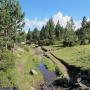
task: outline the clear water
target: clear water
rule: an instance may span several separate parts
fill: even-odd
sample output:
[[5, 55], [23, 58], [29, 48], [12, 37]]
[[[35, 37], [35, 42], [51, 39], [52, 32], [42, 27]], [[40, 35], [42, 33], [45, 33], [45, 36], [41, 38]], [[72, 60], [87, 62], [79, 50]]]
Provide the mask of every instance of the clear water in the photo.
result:
[[54, 78], [58, 78], [57, 77], [54, 71], [52, 72], [48, 71], [48, 69], [46, 69], [44, 64], [42, 63], [40, 64], [39, 65], [39, 69], [43, 75], [45, 82], [49, 83], [53, 81], [54, 80], [56, 79]]

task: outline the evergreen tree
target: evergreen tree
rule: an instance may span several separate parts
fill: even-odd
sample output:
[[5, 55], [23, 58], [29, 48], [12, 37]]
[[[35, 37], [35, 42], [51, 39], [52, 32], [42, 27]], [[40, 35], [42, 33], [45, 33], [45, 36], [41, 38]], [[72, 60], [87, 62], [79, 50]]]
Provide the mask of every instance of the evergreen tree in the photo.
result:
[[87, 25], [87, 20], [86, 16], [84, 16], [81, 24], [83, 29], [84, 27], [85, 29], [86, 23]]
[[1, 0], [0, 5], [0, 30], [1, 28], [0, 32], [2, 36], [1, 37], [3, 40], [3, 46], [1, 47], [4, 47], [4, 45], [7, 49], [7, 41], [8, 43], [10, 33], [8, 33], [11, 28], [10, 26], [11, 22], [11, 17], [9, 11], [9, 5], [8, 4], [9, 2], [5, 0]]
[[18, 31], [18, 30], [22, 30], [22, 29], [24, 25], [24, 14], [22, 12], [18, 1], [14, 0], [1, 0], [0, 5], [0, 30], [1, 28], [0, 32], [1, 36], [0, 38], [4, 39], [3, 40], [3, 44], [2, 47], [5, 47], [7, 50], [8, 46], [8, 42], [12, 42], [12, 39], [15, 43], [16, 38], [15, 40], [16, 34]]
[[47, 36], [49, 39], [53, 39], [54, 37], [54, 24], [52, 19], [49, 19], [49, 20], [46, 25], [45, 29], [46, 29]]
[[46, 37], [46, 36], [45, 33], [46, 35], [45, 31], [45, 27], [43, 26], [40, 32], [40, 40], [44, 40]]
[[32, 33], [32, 36], [33, 42], [38, 43], [39, 39], [39, 30], [36, 28], [35, 27]]
[[60, 26], [59, 21], [58, 22], [55, 28], [55, 34], [57, 39], [59, 40], [60, 38], [60, 40], [64, 38], [63, 37], [64, 29]]
[[13, 36], [13, 39], [16, 44], [16, 34], [23, 29], [24, 25], [24, 14], [21, 10], [19, 2], [17, 0], [16, 4], [15, 4], [13, 9], [14, 9], [13, 13], [12, 14], [13, 28], [13, 34], [14, 32]]
[[16, 35], [16, 42], [19, 43], [25, 43], [26, 41], [26, 35], [25, 31], [20, 31], [22, 30], [18, 31], [18, 33]]
[[83, 27], [79, 28], [81, 29], [76, 32], [77, 34], [81, 45], [84, 44], [88, 44], [90, 41], [90, 22], [87, 22], [87, 18], [84, 16], [82, 20], [82, 24], [81, 22], [82, 26]]
[[27, 35], [26, 39], [28, 40], [26, 41], [29, 41], [30, 44], [32, 40], [32, 33], [29, 28]]
[[64, 43], [63, 41], [64, 46], [73, 46], [75, 42], [77, 39], [77, 37], [74, 31], [74, 26], [73, 19], [72, 19], [68, 22], [67, 23], [65, 32]]

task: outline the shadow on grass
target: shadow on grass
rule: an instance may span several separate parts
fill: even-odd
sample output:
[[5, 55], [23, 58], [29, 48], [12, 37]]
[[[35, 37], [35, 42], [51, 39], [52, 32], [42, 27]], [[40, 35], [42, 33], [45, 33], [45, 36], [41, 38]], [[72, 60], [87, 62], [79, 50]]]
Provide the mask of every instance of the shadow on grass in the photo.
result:
[[[55, 55], [53, 55], [51, 52], [52, 55], [58, 60], [66, 67], [70, 78], [70, 83], [69, 83], [71, 86], [72, 82], [75, 84], [76, 83], [78, 82], [78, 80], [80, 80], [80, 82], [81, 82], [89, 87], [90, 87], [90, 69], [86, 70], [82, 70], [81, 67], [77, 67], [73, 65], [70, 65], [63, 60], [55, 56]], [[59, 83], [60, 83], [60, 81], [63, 81], [64, 84], [64, 81], [67, 83], [67, 80], [64, 79], [62, 80], [62, 79], [59, 80]], [[57, 81], [58, 82], [58, 81]], [[67, 85], [67, 84], [66, 84]], [[75, 85], [74, 85], [75, 86]]]
[[73, 65], [70, 65], [63, 60], [57, 57], [51, 53], [51, 55], [52, 55], [58, 60], [67, 68], [69, 76], [72, 78], [73, 78], [79, 74], [82, 73], [80, 74], [86, 73], [86, 74], [90, 72], [90, 70], [84, 70], [80, 69], [83, 67], [77, 67]]
[[52, 47], [55, 48], [57, 49], [55, 50], [59, 50], [63, 48], [63, 45], [56, 45]]

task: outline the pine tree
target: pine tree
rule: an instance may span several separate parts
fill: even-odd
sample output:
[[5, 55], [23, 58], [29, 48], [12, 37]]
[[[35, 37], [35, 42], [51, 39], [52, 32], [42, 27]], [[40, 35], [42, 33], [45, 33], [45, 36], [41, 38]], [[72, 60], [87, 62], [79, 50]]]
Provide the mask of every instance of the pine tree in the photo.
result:
[[[12, 17], [13, 27], [13, 31], [14, 35], [13, 33], [13, 39], [16, 44], [16, 35], [19, 31], [23, 29], [24, 25], [24, 14], [21, 10], [19, 2], [17, 1], [13, 8], [14, 10], [12, 13]], [[15, 2], [14, 1], [14, 3], [15, 3]]]
[[16, 39], [16, 35], [19, 30], [23, 30], [22, 29], [24, 25], [24, 16], [23, 12], [22, 12], [18, 1], [14, 0], [1, 0], [0, 5], [0, 30], [1, 28], [0, 32], [1, 36], [0, 38], [4, 39], [3, 40], [2, 43], [3, 41], [2, 47], [5, 47], [7, 50], [8, 44], [8, 43], [14, 41], [15, 43]]
[[57, 39], [59, 40], [63, 39], [63, 36], [64, 30], [60, 25], [59, 21], [58, 21], [55, 28], [55, 34]]
[[86, 16], [84, 16], [81, 24], [83, 29], [84, 27], [85, 29], [86, 23], [87, 25], [87, 20]]
[[39, 30], [36, 28], [35, 27], [32, 33], [32, 36], [33, 42], [38, 43], [39, 39]]
[[32, 39], [32, 34], [29, 28], [27, 35], [27, 40], [31, 41]]
[[65, 46], [73, 46], [75, 42], [77, 39], [77, 37], [74, 31], [74, 26], [73, 19], [72, 19], [68, 22], [67, 23], [65, 32], [64, 43], [63, 41], [64, 45]]
[[3, 42], [3, 46], [2, 46], [3, 48], [5, 44], [5, 48], [7, 48], [7, 44], [9, 39], [9, 33], [8, 33], [11, 28], [10, 27], [11, 22], [11, 18], [8, 8], [9, 10], [8, 6], [8, 2], [5, 0], [1, 1], [1, 2], [0, 6], [1, 4], [0, 11], [0, 27], [1, 31], [0, 32], [2, 35], [2, 37], [1, 37], [4, 41]]
[[43, 26], [40, 32], [40, 40], [44, 40], [46, 37], [46, 36], [45, 33], [46, 35], [45, 31], [45, 27]]
[[46, 25], [45, 29], [46, 29], [47, 36], [49, 39], [53, 39], [54, 37], [54, 24], [52, 19], [49, 19], [49, 20]]
[[84, 44], [88, 44], [90, 41], [90, 22], [87, 22], [87, 18], [84, 16], [82, 20], [82, 24], [81, 22], [82, 26], [83, 27], [79, 28], [81, 29], [76, 32], [79, 38], [80, 43], [81, 45]]

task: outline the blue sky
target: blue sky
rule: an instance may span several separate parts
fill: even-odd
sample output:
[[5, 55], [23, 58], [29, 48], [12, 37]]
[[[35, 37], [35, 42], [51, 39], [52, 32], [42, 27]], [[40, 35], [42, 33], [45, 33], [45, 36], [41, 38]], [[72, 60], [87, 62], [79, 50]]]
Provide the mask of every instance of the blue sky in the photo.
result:
[[50, 18], [59, 12], [63, 14], [65, 16], [69, 16], [74, 18], [74, 20], [81, 20], [83, 16], [87, 16], [88, 19], [90, 16], [90, 10], [89, 12], [90, 8], [90, 0], [19, 0], [23, 11], [25, 12], [25, 18], [29, 20], [33, 20], [37, 19], [42, 21], [43, 20], [46, 18]]
[[59, 11], [63, 13], [65, 15], [71, 16], [76, 19], [81, 19], [84, 15], [88, 17], [90, 17], [90, 10], [89, 12], [90, 8], [90, 0], [19, 0], [22, 7], [22, 9], [26, 14], [26, 18], [31, 18], [29, 19], [37, 18], [42, 19], [46, 17], [51, 17], [51, 16]]

